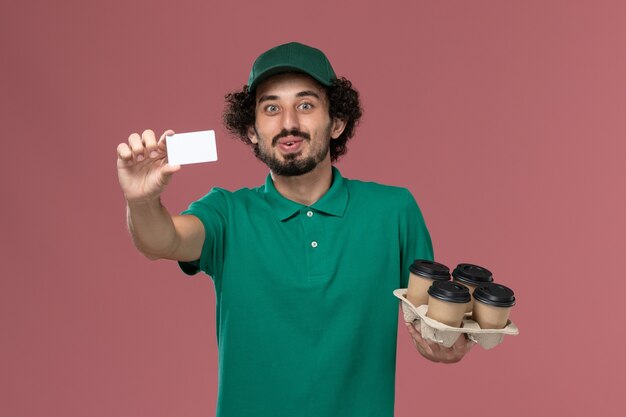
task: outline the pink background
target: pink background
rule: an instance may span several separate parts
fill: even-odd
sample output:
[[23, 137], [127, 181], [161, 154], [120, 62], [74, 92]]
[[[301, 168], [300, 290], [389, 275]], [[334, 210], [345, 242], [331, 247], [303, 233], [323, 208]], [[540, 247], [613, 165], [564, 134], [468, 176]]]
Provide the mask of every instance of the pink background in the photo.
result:
[[626, 6], [621, 1], [386, 1], [246, 2], [88, 1], [4, 1], [0, 7], [0, 127], [2, 131], [0, 311], [0, 414], [8, 416], [213, 416], [217, 376], [213, 285], [208, 277], [185, 278], [173, 262], [145, 260], [133, 247], [126, 230], [124, 203], [115, 174], [116, 145], [142, 129], [187, 131], [217, 129], [219, 163], [188, 166], [174, 179], [163, 200], [175, 213], [216, 185], [233, 189], [261, 184], [267, 171], [243, 145], [225, 135], [220, 120], [224, 94], [245, 84], [252, 61], [263, 49], [296, 39], [324, 49], [339, 74], [350, 78], [362, 94], [366, 114], [346, 157], [339, 165], [345, 176], [410, 187], [422, 208], [433, 237], [438, 260], [453, 267], [457, 262], [473, 262], [489, 267], [499, 281], [515, 289], [519, 302], [511, 316], [522, 332], [489, 352], [477, 347], [460, 365], [430, 364], [417, 354], [403, 327], [399, 331], [396, 415], [443, 415], [526, 415], [624, 416], [625, 357], [622, 349], [624, 293], [623, 263], [626, 202], [624, 165], [626, 120]]

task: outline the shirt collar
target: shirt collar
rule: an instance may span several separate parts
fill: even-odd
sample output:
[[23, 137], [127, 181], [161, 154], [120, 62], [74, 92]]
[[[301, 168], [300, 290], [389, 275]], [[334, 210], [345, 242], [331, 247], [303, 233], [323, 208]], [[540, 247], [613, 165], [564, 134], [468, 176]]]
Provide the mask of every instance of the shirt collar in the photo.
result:
[[[315, 203], [310, 207], [316, 210], [333, 216], [342, 217], [345, 211], [348, 200], [348, 192], [345, 181], [337, 168], [333, 167], [332, 172], [333, 177], [331, 185], [328, 191]], [[283, 221], [293, 216], [302, 209], [305, 205], [292, 201], [284, 197], [277, 191], [271, 178], [271, 174], [267, 175], [264, 190], [265, 199], [270, 206], [279, 221]]]

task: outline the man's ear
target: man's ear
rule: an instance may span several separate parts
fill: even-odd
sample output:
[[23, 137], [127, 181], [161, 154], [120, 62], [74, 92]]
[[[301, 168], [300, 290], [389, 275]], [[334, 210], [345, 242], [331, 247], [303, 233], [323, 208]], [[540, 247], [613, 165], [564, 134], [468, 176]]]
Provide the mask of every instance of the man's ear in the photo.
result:
[[253, 125], [248, 127], [247, 134], [248, 139], [254, 144], [258, 144], [258, 140], [257, 136], [256, 131]]
[[346, 126], [346, 122], [343, 120], [338, 118], [334, 118], [332, 123], [331, 130], [331, 138], [333, 139], [337, 139], [343, 132]]

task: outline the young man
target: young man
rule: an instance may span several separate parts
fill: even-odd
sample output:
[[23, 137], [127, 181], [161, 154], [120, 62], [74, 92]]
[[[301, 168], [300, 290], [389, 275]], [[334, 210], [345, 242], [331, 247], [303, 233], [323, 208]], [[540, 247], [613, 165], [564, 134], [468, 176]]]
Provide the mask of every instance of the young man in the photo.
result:
[[[407, 189], [345, 179], [332, 163], [346, 151], [345, 145], [361, 115], [358, 94], [344, 78], [337, 78], [323, 52], [296, 42], [275, 47], [261, 55], [253, 65], [248, 85], [240, 92], [227, 95], [228, 106], [223, 117], [228, 128], [253, 148], [257, 157], [271, 169], [264, 186], [232, 192], [216, 187], [181, 215], [170, 215], [158, 199], [173, 174], [181, 167], [167, 165], [165, 132], [158, 141], [150, 130], [132, 136], [118, 147], [118, 170], [120, 183], [127, 201], [128, 224], [136, 247], [150, 259], [166, 258], [179, 261], [184, 272], [194, 274], [201, 270], [213, 278], [217, 297], [216, 316], [219, 359], [218, 417], [269, 416], [393, 416], [396, 339], [398, 303], [391, 291], [407, 285], [409, 264], [415, 259], [433, 259], [431, 241], [418, 206]], [[406, 325], [421, 355], [432, 361], [457, 362], [473, 345], [462, 338], [449, 350], [423, 340], [413, 325]]]

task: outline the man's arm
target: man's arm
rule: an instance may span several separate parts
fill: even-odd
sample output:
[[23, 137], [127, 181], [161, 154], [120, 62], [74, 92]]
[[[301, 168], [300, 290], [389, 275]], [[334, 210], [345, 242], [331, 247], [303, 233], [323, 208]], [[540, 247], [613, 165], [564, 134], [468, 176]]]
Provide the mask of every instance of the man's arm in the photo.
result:
[[[411, 193], [407, 189], [406, 194], [406, 215], [402, 217], [402, 222], [400, 230], [404, 230], [408, 232], [402, 237], [403, 241], [401, 257], [403, 275], [400, 281], [401, 288], [406, 288], [408, 284], [409, 266], [416, 259], [425, 259], [434, 260], [432, 242], [424, 221], [421, 211]], [[410, 323], [405, 323], [407, 330], [420, 354], [427, 359], [434, 362], [452, 363], [460, 361], [475, 343], [460, 336], [453, 346], [447, 348], [431, 341], [425, 340], [418, 329]]]
[[188, 215], [172, 216], [161, 203], [160, 196], [174, 173], [180, 170], [180, 166], [170, 166], [167, 162], [167, 155], [165, 137], [174, 133], [170, 130], [166, 131], [157, 142], [153, 131], [147, 130], [140, 136], [136, 133], [130, 135], [127, 143], [119, 143], [117, 165], [119, 182], [127, 202], [127, 216], [128, 226], [135, 246], [146, 256], [151, 259], [165, 258], [182, 261], [191, 261], [199, 259], [204, 239], [204, 226], [197, 217]]
[[159, 199], [155, 202], [147, 203], [127, 203], [127, 217], [128, 227], [135, 246], [147, 257], [151, 259], [170, 259], [180, 261], [194, 261], [200, 258], [202, 246], [204, 239], [204, 227], [202, 223], [197, 217], [190, 215], [179, 215], [171, 216]]

